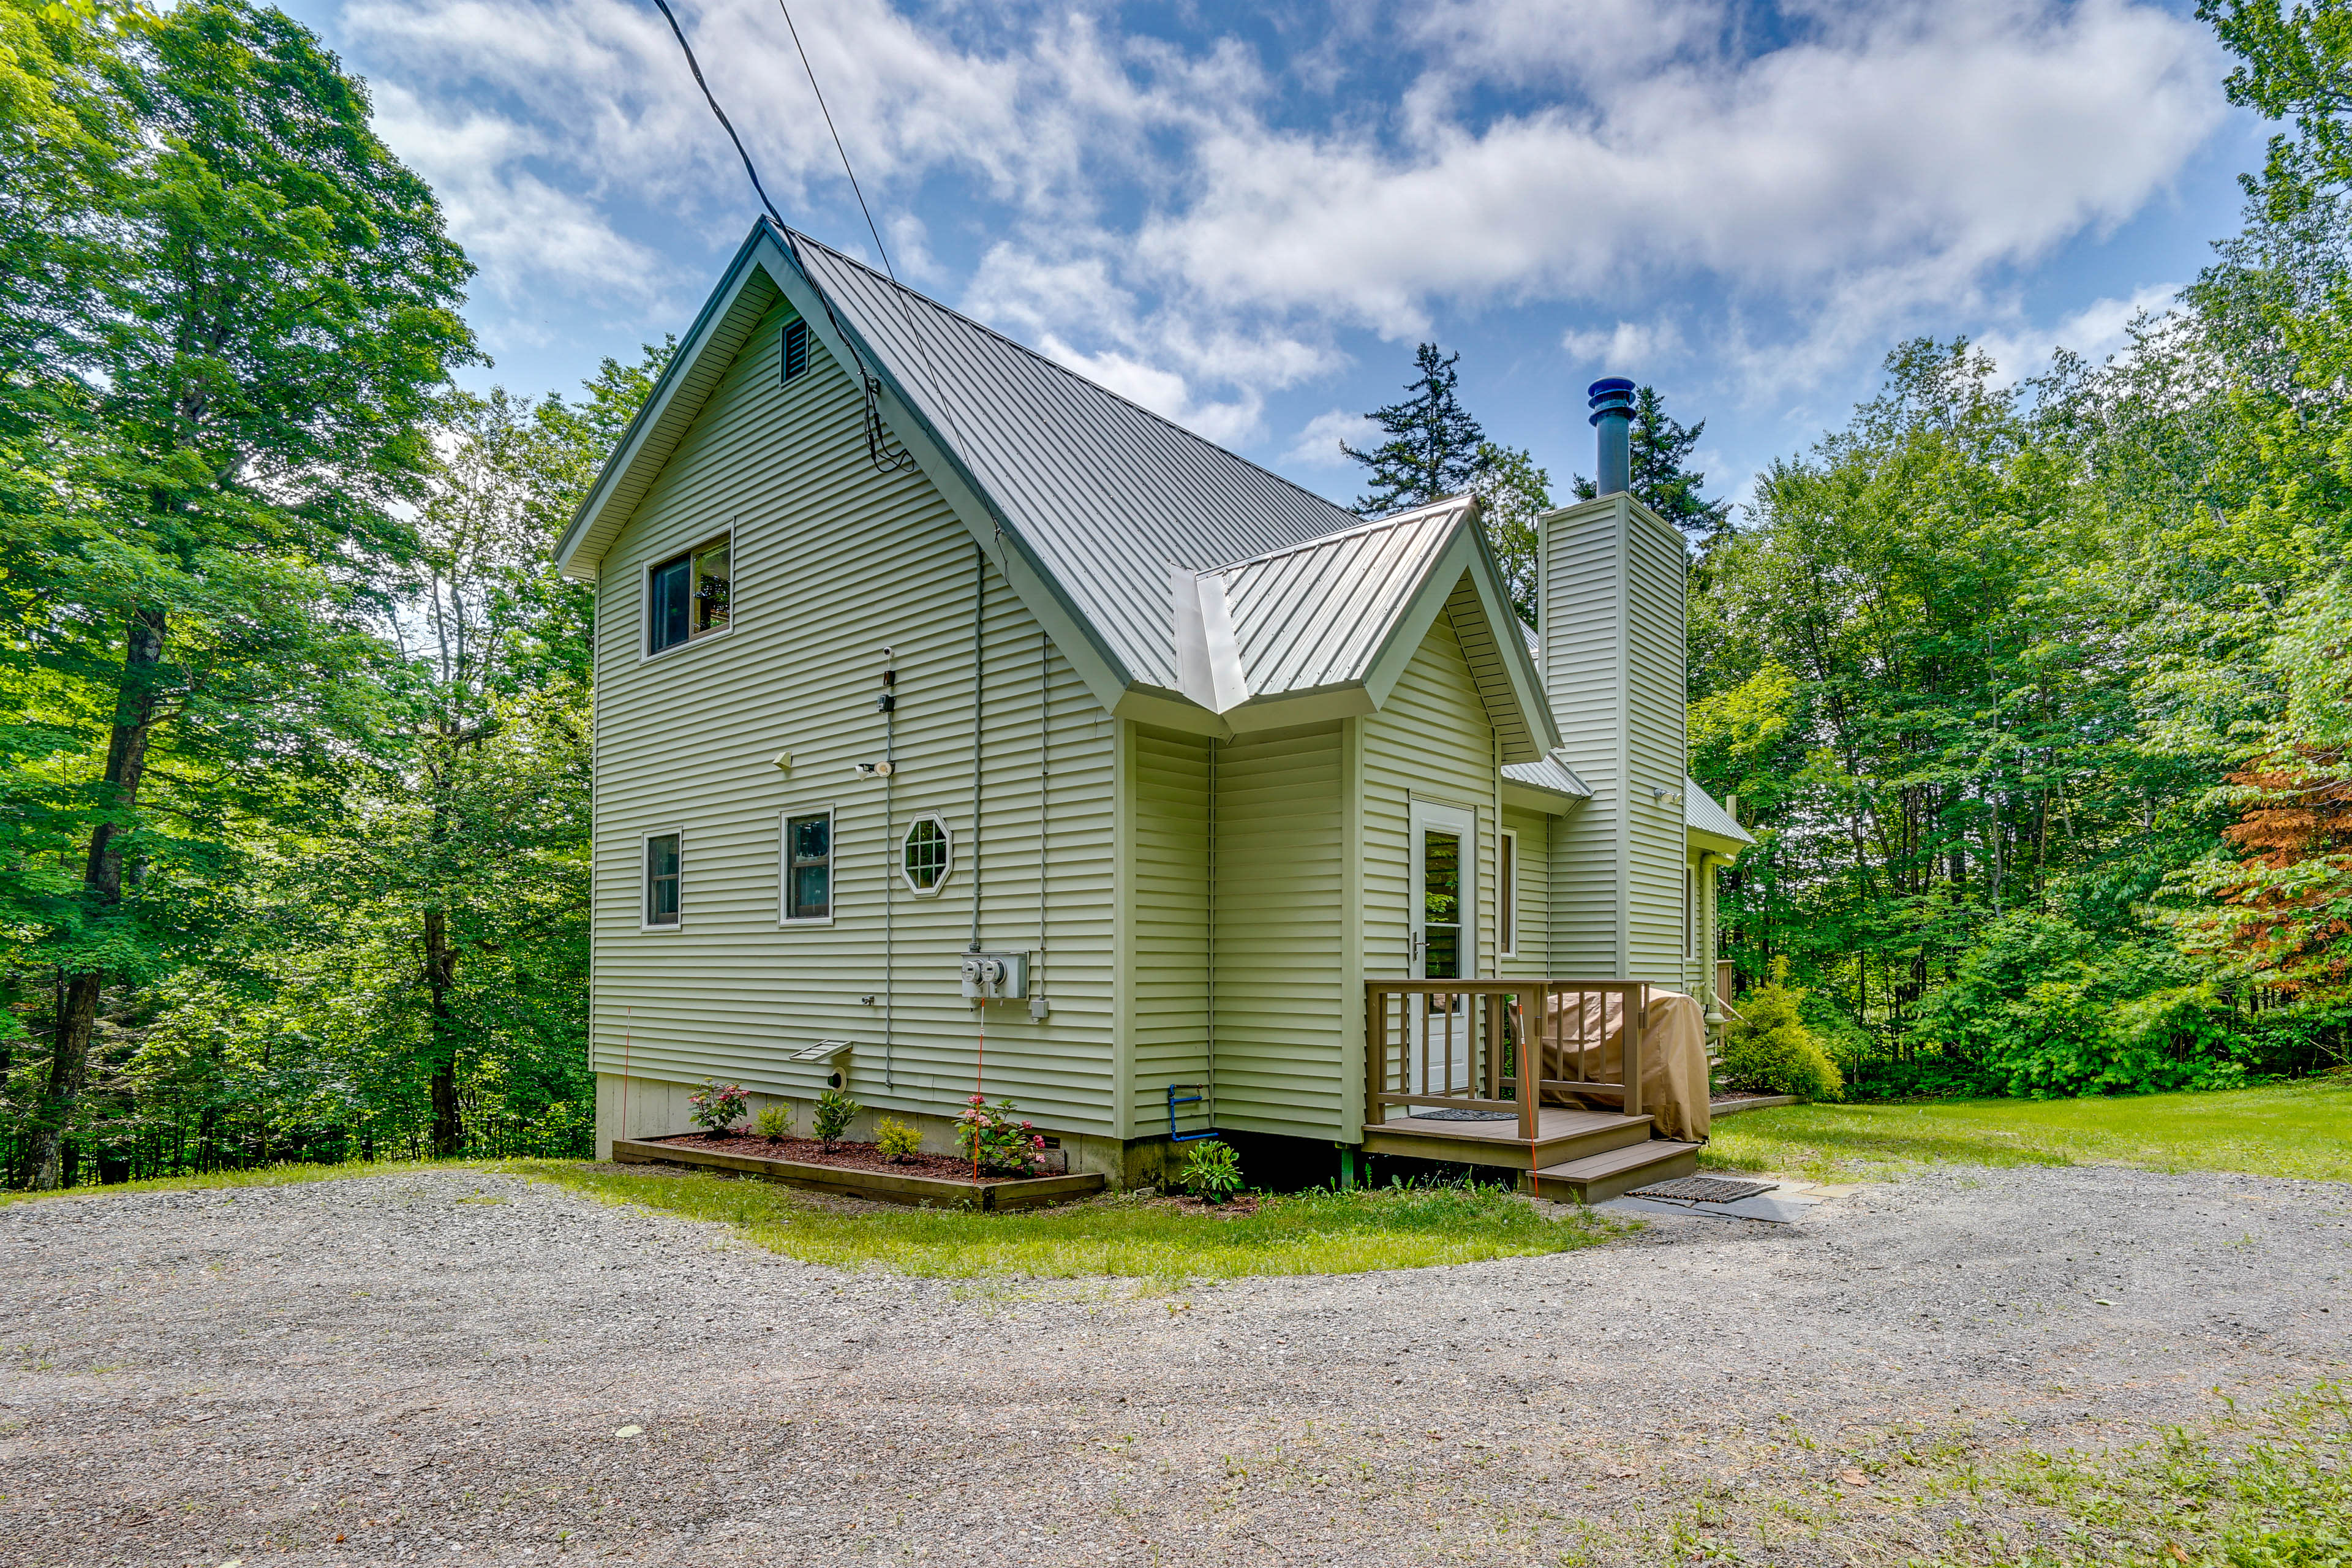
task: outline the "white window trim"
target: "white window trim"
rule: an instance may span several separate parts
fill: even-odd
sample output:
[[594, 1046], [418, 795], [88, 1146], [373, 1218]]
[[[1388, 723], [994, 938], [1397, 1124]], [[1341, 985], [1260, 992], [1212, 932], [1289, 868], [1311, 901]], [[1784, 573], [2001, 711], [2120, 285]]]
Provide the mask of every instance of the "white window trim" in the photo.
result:
[[[912, 818], [899, 835], [896, 851], [896, 869], [901, 882], [914, 898], [937, 898], [953, 878], [957, 863], [955, 834], [943, 815], [934, 812], [925, 812]], [[932, 822], [940, 828], [947, 846], [946, 864], [938, 881], [928, 889], [919, 887], [906, 870], [905, 850], [908, 838], [917, 826], [925, 821]]]
[[1497, 837], [1499, 858], [1507, 863], [1507, 870], [1498, 869], [1496, 889], [1496, 904], [1498, 922], [1497, 942], [1498, 957], [1507, 959], [1518, 957], [1519, 914], [1519, 835], [1517, 830], [1506, 829], [1499, 832]]
[[[779, 814], [778, 826], [779, 872], [777, 918], [780, 928], [805, 929], [832, 927], [835, 922], [841, 900], [839, 825], [835, 805], [829, 802], [785, 808]], [[822, 917], [793, 917], [788, 913], [791, 906], [789, 824], [793, 818], [817, 816], [824, 815], [828, 822], [829, 914]]]
[[[684, 551], [667, 551], [647, 560], [640, 569], [638, 661], [640, 665], [677, 654], [687, 649], [722, 641], [736, 626], [732, 584], [737, 577], [732, 548], [738, 520], [730, 518], [726, 526]], [[730, 601], [729, 624], [724, 627], [655, 651], [651, 647], [650, 582], [656, 569], [681, 558], [698, 555], [721, 540], [726, 541], [730, 553]]]
[[[637, 864], [639, 889], [637, 900], [638, 926], [641, 934], [667, 934], [677, 932], [685, 928], [686, 837], [682, 826], [649, 829], [641, 834]], [[649, 847], [652, 838], [675, 836], [678, 841], [679, 883], [678, 919], [674, 923], [656, 924], [649, 921], [650, 888]]]

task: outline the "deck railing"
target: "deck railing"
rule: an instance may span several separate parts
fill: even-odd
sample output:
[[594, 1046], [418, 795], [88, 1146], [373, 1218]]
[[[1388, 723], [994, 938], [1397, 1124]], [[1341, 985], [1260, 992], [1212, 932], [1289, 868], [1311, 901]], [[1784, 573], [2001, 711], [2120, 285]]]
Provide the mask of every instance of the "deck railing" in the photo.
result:
[[[1380, 1122], [1392, 1105], [1517, 1113], [1521, 1139], [1536, 1140], [1541, 1103], [1578, 1095], [1619, 1101], [1627, 1115], [1641, 1114], [1641, 1070], [1646, 1004], [1642, 983], [1612, 980], [1366, 980], [1367, 1121]], [[1608, 1038], [1622, 1029], [1615, 1076], [1605, 1076]], [[1523, 1059], [1536, 1070], [1521, 1071]]]

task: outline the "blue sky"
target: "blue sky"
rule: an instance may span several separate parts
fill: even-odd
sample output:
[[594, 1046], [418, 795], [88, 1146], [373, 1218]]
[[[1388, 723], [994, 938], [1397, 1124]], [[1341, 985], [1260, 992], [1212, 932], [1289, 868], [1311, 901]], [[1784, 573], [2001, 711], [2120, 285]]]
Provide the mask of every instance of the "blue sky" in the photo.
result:
[[[2055, 343], [2102, 355], [2137, 309], [2162, 303], [2237, 224], [2236, 173], [2258, 164], [2264, 127], [2221, 99], [2226, 59], [2184, 5], [2119, 0], [1440, 0], [1355, 4], [991, 4], [796, 0], [795, 19], [902, 279], [1343, 503], [1357, 487], [1335, 444], [1396, 392], [1423, 338], [1459, 352], [1465, 401], [1496, 438], [1530, 448], [1556, 482], [1591, 467], [1581, 388], [1604, 373], [1654, 381], [1683, 419], [1705, 418], [1710, 490], [1739, 496], [1764, 463], [1801, 447], [1869, 392], [1885, 351], [1906, 335], [1968, 333], [2022, 374]], [[469, 314], [497, 365], [467, 378], [530, 393], [572, 386], [600, 358], [688, 325], [756, 209], [651, 0], [297, 0], [289, 5], [370, 80], [385, 139], [436, 185], [479, 272]], [[856, 255], [873, 252], [774, 0], [676, 0], [680, 17], [779, 205], [796, 225]]]

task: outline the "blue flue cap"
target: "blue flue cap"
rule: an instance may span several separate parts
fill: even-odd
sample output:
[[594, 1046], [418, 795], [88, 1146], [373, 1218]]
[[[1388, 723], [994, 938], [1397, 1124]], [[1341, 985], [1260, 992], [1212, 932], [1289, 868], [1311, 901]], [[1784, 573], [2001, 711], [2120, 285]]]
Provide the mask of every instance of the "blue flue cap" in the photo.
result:
[[1589, 421], [1597, 426], [1602, 419], [1612, 416], [1631, 418], [1635, 384], [1632, 380], [1621, 377], [1609, 377], [1593, 382], [1589, 388], [1589, 405], [1593, 411]]

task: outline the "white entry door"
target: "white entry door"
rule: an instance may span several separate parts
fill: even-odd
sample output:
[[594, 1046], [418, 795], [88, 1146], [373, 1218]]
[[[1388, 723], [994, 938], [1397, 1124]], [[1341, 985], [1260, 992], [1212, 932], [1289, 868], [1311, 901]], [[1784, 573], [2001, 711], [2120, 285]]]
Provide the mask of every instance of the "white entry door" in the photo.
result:
[[[1472, 978], [1476, 969], [1476, 817], [1469, 809], [1416, 801], [1410, 805], [1409, 901], [1413, 976], [1429, 980]], [[1425, 998], [1411, 1008], [1409, 1093], [1465, 1093], [1473, 1087], [1473, 1010], [1466, 997]]]

